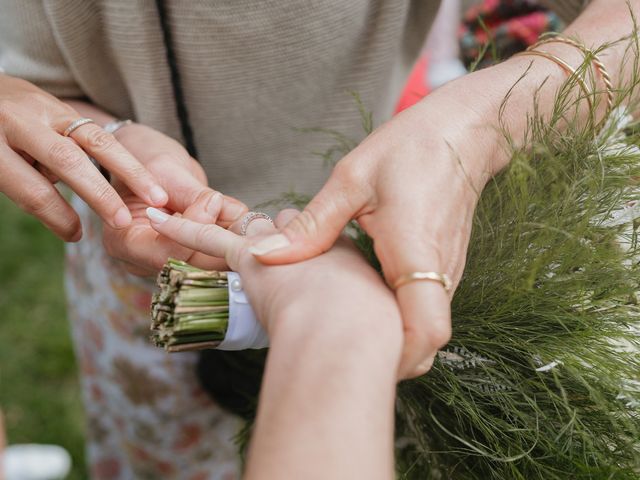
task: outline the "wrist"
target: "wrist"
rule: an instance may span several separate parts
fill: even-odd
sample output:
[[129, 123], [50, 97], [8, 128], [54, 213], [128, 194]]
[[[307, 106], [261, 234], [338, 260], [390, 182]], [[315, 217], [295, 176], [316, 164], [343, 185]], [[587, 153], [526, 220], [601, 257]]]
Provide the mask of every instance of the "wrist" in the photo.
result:
[[324, 311], [316, 306], [312, 308], [303, 301], [297, 306], [295, 301], [275, 317], [269, 328], [269, 333], [271, 345], [285, 345], [286, 355], [297, 358], [330, 354], [340, 360], [345, 365], [349, 364], [355, 367], [377, 364], [382, 364], [377, 368], [389, 371], [391, 375], [395, 375], [402, 350], [402, 325], [397, 309], [384, 314], [384, 307], [367, 313], [361, 310], [329, 308]]
[[[544, 118], [551, 114], [557, 90], [567, 78], [566, 73], [556, 65], [542, 58], [528, 57], [513, 57], [497, 65], [471, 73], [445, 85], [426, 98], [424, 102], [430, 102], [431, 111], [453, 111], [459, 113], [450, 117], [457, 123], [450, 126], [448, 142], [456, 147], [456, 155], [461, 159], [473, 159], [465, 164], [466, 171], [476, 177], [484, 175], [487, 179], [496, 174], [510, 162], [511, 154], [507, 139], [515, 145], [520, 145], [525, 139], [529, 118], [534, 112]], [[579, 54], [563, 51], [560, 55], [573, 65], [579, 65]]]

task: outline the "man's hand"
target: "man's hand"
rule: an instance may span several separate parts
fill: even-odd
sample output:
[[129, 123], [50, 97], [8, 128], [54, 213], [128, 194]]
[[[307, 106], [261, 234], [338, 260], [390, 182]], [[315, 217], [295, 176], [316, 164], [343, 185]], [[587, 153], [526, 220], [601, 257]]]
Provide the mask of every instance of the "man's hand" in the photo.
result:
[[123, 201], [90, 160], [88, 154], [113, 174], [122, 178], [127, 187], [146, 202], [159, 207], [167, 203], [167, 194], [138, 160], [111, 135], [92, 122], [80, 126], [67, 137], [61, 135], [68, 126], [83, 116], [76, 109], [26, 81], [0, 74], [0, 191], [26, 212], [36, 217], [57, 236], [66, 241], [78, 241], [82, 235], [82, 227], [77, 214], [54, 186], [60, 179], [78, 195], [113, 229], [125, 228], [131, 224], [131, 216]]
[[[164, 211], [172, 213], [176, 212], [191, 220], [207, 224], [216, 222], [224, 227], [228, 226], [246, 213], [247, 207], [239, 201], [216, 192], [208, 187], [206, 175], [201, 167], [178, 142], [147, 126], [134, 124], [124, 127], [115, 134], [118, 139], [157, 179], [170, 196]], [[104, 224], [104, 244], [109, 255], [124, 262], [128, 272], [141, 276], [154, 276], [169, 257], [180, 259], [202, 268], [225, 270], [224, 260], [198, 253], [158, 234], [151, 226], [144, 210], [150, 206], [128, 188], [126, 184], [118, 178], [113, 178], [112, 184], [130, 210], [133, 218], [132, 224], [127, 228], [118, 230]]]

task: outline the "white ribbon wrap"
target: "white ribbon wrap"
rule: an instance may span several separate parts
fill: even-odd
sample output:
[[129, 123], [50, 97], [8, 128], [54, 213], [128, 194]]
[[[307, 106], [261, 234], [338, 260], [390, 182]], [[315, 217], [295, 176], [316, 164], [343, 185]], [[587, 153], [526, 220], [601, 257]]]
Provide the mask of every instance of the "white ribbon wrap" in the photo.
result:
[[228, 325], [224, 340], [218, 345], [217, 349], [222, 350], [231, 351], [266, 348], [269, 344], [269, 340], [266, 332], [259, 323], [243, 290], [240, 276], [234, 272], [227, 272], [229, 295], [229, 316]]

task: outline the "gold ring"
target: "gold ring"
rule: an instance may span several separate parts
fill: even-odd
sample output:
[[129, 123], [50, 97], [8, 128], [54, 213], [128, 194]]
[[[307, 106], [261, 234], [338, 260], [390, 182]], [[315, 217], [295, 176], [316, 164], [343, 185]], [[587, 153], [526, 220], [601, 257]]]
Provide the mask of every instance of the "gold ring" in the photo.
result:
[[393, 285], [393, 289], [396, 290], [402, 286], [415, 281], [425, 281], [423, 280], [435, 281], [441, 283], [446, 292], [450, 292], [453, 286], [451, 281], [447, 274], [430, 271], [426, 272], [413, 272], [400, 276]]
[[72, 122], [64, 131], [62, 135], [66, 137], [67, 137], [74, 131], [81, 126], [89, 123], [93, 123], [94, 121], [92, 119], [88, 118], [81, 118]]

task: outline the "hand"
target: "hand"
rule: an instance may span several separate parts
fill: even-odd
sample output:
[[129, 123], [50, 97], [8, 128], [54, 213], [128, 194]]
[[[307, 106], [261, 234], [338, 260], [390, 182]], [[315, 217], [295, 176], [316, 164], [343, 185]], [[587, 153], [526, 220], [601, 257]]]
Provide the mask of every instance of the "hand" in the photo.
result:
[[[363, 336], [378, 335], [387, 327], [372, 325], [378, 320], [392, 326], [395, 318], [399, 326], [399, 313], [392, 293], [379, 276], [347, 239], [342, 238], [328, 251], [319, 256], [301, 263], [270, 267], [264, 266], [250, 254], [249, 249], [255, 239], [277, 231], [267, 220], [257, 219], [249, 224], [246, 237], [238, 236], [241, 221], [235, 222], [228, 231], [217, 225], [199, 223], [183, 217], [171, 216], [157, 209], [148, 209], [151, 225], [156, 231], [186, 247], [214, 257], [223, 257], [231, 269], [241, 274], [244, 288], [248, 295], [255, 313], [271, 336], [278, 327], [278, 321], [284, 318], [293, 318], [297, 321], [312, 317], [324, 316], [318, 312], [326, 311], [325, 322], [321, 325], [303, 325], [307, 333], [316, 326], [329, 330], [331, 323], [341, 322], [344, 329], [367, 324], [367, 329], [358, 333]], [[276, 227], [285, 225], [299, 213], [295, 210], [285, 210], [279, 214], [275, 221]], [[209, 201], [202, 197], [193, 207], [200, 208]], [[353, 339], [347, 336], [347, 340], [350, 344]], [[349, 319], [348, 323], [344, 326], [344, 319]]]
[[[300, 261], [320, 254], [330, 248], [349, 220], [355, 219], [374, 240], [375, 252], [381, 263], [387, 281], [391, 286], [402, 275], [417, 271], [433, 271], [447, 274], [457, 286], [463, 272], [474, 210], [480, 192], [500, 161], [507, 162], [501, 155], [499, 137], [488, 117], [494, 111], [487, 93], [481, 91], [483, 83], [468, 78], [461, 84], [448, 84], [384, 124], [338, 163], [328, 182], [301, 214], [296, 217], [278, 234], [256, 243], [251, 250], [262, 263], [274, 265]], [[404, 349], [399, 374], [402, 379], [424, 374], [431, 366], [438, 350], [449, 341], [451, 334], [450, 295], [439, 282], [417, 281], [400, 286], [396, 293], [404, 324]]]
[[[140, 124], [131, 124], [116, 132], [117, 138], [158, 180], [170, 197], [164, 211], [179, 213], [186, 218], [206, 224], [216, 222], [226, 227], [246, 213], [247, 207], [239, 201], [216, 192], [208, 187], [206, 175], [201, 167], [178, 142], [151, 128]], [[114, 179], [113, 185], [131, 211], [133, 222], [127, 229], [114, 229], [105, 224], [103, 232], [103, 242], [108, 254], [124, 262], [125, 267], [130, 273], [141, 276], [154, 276], [169, 257], [181, 259], [201, 268], [223, 270], [227, 267], [223, 259], [211, 257], [184, 247], [153, 230], [145, 213], [148, 203], [142, 200], [119, 179]]]
[[131, 216], [123, 201], [86, 155], [89, 154], [114, 175], [122, 179], [129, 188], [148, 203], [155, 206], [163, 206], [167, 200], [167, 195], [141, 163], [134, 158], [115, 138], [94, 124], [86, 124], [76, 129], [68, 139], [61, 134], [71, 123], [82, 116], [74, 109], [26, 81], [0, 74], [0, 191], [6, 195], [22, 209], [35, 216], [53, 232], [65, 241], [78, 241], [82, 235], [82, 228], [77, 214], [53, 186], [59, 179], [63, 181], [82, 198], [114, 229], [123, 229], [131, 223]]

